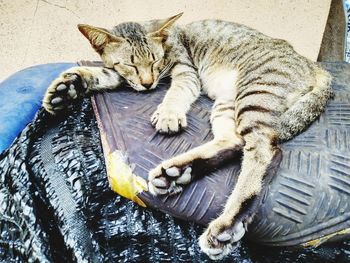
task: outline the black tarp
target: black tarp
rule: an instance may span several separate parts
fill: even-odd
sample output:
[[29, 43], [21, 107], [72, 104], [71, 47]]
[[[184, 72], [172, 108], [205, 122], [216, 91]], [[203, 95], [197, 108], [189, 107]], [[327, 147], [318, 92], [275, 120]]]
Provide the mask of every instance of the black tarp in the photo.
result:
[[[0, 236], [0, 261], [5, 262], [208, 262], [208, 258], [200, 252], [197, 242], [198, 237], [202, 231], [202, 227], [191, 223], [181, 221], [163, 213], [142, 208], [133, 202], [118, 196], [111, 191], [108, 184], [98, 130], [89, 99], [85, 99], [83, 103], [76, 106], [71, 114], [58, 119], [40, 111], [33, 122], [20, 134], [10, 149], [0, 155]], [[282, 249], [266, 248], [244, 242], [224, 262], [347, 262], [350, 256], [350, 242], [301, 251], [289, 251]]]

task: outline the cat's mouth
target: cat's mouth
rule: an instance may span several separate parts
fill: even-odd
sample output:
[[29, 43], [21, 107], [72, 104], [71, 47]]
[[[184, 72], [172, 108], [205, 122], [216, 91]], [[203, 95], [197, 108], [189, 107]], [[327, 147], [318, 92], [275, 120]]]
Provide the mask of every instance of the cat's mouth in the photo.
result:
[[156, 87], [156, 85], [152, 86], [152, 87], [147, 89], [144, 87], [140, 85], [135, 85], [129, 84], [130, 87], [135, 90], [139, 92], [146, 92], [153, 91]]
[[141, 92], [145, 92], [154, 90], [157, 86], [158, 85], [158, 81], [154, 83], [149, 87], [147, 87], [147, 88], [142, 85], [139, 85], [134, 83], [128, 82], [129, 86], [135, 90]]

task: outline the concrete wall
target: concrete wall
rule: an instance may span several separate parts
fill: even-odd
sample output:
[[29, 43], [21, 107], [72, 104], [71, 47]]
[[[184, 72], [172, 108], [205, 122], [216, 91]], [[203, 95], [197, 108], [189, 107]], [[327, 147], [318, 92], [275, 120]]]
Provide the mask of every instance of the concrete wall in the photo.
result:
[[35, 64], [64, 61], [77, 61], [83, 59], [98, 59], [90, 47], [86, 39], [82, 37], [76, 27], [77, 23], [85, 23], [108, 28], [120, 22], [134, 20], [144, 20], [154, 18], [163, 18], [184, 11], [184, 16], [180, 19], [180, 23], [207, 18], [218, 18], [226, 20], [230, 20], [251, 26], [271, 36], [286, 39], [292, 43], [297, 51], [316, 61], [325, 26], [331, 0], [256, 0], [252, 1], [242, 0], [103, 0], [0, 0], [0, 81], [12, 73], [22, 68]]

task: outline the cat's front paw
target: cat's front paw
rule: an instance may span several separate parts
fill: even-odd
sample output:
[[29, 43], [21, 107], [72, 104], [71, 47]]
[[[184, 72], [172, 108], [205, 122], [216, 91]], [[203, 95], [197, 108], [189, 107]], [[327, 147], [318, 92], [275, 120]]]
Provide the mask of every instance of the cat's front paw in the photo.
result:
[[86, 92], [87, 88], [87, 84], [78, 73], [64, 73], [58, 78], [53, 81], [47, 90], [44, 96], [43, 102], [43, 106], [45, 110], [52, 114], [56, 114], [57, 112], [62, 110], [66, 108], [70, 105], [73, 100], [83, 97]]
[[151, 118], [151, 122], [158, 132], [162, 133], [166, 133], [170, 134], [178, 132], [183, 128], [185, 128], [187, 125], [186, 113], [178, 109], [172, 109], [167, 107], [163, 105], [159, 105], [158, 108], [153, 114]]
[[149, 176], [149, 184], [148, 182], [150, 192], [154, 195], [174, 195], [179, 193], [183, 191], [183, 186], [189, 184], [192, 180], [192, 169], [190, 165], [178, 166], [172, 165], [169, 160], [158, 166], [154, 169], [150, 171]]
[[212, 260], [219, 260], [231, 253], [237, 244], [237, 243], [244, 235], [246, 231], [243, 222], [236, 222], [232, 227], [230, 220], [220, 217], [212, 221], [209, 226], [204, 233], [200, 236], [199, 241], [199, 245], [202, 251], [208, 255]]

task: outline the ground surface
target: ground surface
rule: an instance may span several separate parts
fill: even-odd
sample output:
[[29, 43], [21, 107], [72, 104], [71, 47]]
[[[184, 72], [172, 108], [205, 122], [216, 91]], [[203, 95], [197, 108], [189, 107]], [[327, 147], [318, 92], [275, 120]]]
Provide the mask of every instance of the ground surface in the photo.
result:
[[85, 39], [81, 36], [76, 27], [77, 23], [88, 23], [103, 27], [111, 27], [120, 22], [134, 20], [144, 20], [154, 18], [163, 18], [184, 11], [184, 16], [180, 19], [181, 23], [207, 18], [219, 18], [246, 24], [272, 36], [289, 40], [301, 54], [315, 60], [317, 57], [330, 5], [330, 0], [292, 0], [288, 1], [276, 0], [258, 0], [254, 1], [226, 0], [211, 1], [207, 0], [179, 1], [161, 0], [157, 1], [153, 0], [113, 0], [100, 1], [94, 0], [0, 0], [0, 81], [22, 68], [37, 64], [53, 62], [70, 62], [85, 59], [98, 59], [97, 55], [93, 53]]

